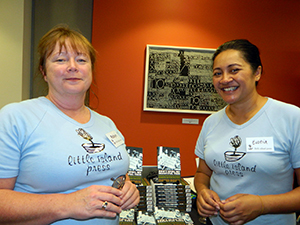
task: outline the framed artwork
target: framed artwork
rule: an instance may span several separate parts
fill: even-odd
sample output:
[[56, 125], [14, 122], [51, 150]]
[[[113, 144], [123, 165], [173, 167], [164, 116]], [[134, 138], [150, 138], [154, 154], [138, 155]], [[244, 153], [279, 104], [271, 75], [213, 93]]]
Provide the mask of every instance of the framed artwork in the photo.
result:
[[143, 110], [146, 111], [171, 112], [190, 113], [198, 113], [209, 114], [217, 111], [223, 108], [226, 104], [223, 100], [217, 93], [214, 88], [212, 82], [212, 56], [216, 49], [194, 48], [169, 46], [151, 45], [147, 45], [146, 52], [145, 75], [144, 98], [144, 103]]

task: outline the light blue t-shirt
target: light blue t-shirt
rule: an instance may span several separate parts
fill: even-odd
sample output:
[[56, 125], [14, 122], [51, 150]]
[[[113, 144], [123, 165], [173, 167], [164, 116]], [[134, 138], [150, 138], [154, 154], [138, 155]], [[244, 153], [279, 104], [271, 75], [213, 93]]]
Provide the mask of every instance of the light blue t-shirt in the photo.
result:
[[[84, 124], [80, 124], [63, 113], [50, 101], [44, 97], [41, 97], [36, 99], [28, 100], [18, 103], [12, 103], [2, 108], [0, 112], [0, 178], [8, 178], [17, 177], [14, 190], [22, 192], [42, 194], [55, 193], [70, 193], [87, 187], [91, 185], [104, 185], [111, 186], [113, 182], [111, 178], [116, 179], [118, 176], [126, 174], [129, 166], [129, 157], [125, 148], [125, 144], [115, 147], [105, 134], [114, 131], [124, 140], [123, 136], [117, 129], [115, 125], [110, 119], [91, 110], [91, 117], [89, 122]], [[98, 218], [84, 221], [64, 220], [52, 224], [118, 224], [118, 217], [113, 219]]]
[[[267, 102], [257, 114], [247, 122], [241, 125], [234, 124], [227, 116], [225, 112], [225, 108], [207, 118], [204, 123], [196, 145], [195, 154], [200, 158], [205, 160], [207, 164], [213, 172], [210, 181], [211, 189], [215, 191], [219, 196], [221, 200], [226, 199], [231, 196], [238, 193], [245, 193], [259, 195], [268, 195], [284, 193], [291, 191], [293, 187], [293, 176], [294, 168], [300, 168], [300, 110], [298, 107], [269, 98]], [[260, 216], [254, 220], [246, 223], [250, 225], [279, 225], [286, 224], [291, 225], [295, 224], [295, 214], [270, 214]], [[212, 224], [227, 224], [219, 216], [211, 217]]]

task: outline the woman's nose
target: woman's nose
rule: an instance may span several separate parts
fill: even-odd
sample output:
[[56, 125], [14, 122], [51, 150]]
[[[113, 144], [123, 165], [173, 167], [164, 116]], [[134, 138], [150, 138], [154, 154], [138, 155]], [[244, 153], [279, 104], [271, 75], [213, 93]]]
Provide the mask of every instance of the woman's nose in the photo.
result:
[[232, 81], [233, 79], [231, 75], [231, 74], [224, 72], [221, 78], [220, 82], [223, 83], [228, 83]]
[[67, 70], [70, 72], [74, 72], [78, 71], [77, 65], [75, 59], [71, 59], [70, 58], [69, 63]]

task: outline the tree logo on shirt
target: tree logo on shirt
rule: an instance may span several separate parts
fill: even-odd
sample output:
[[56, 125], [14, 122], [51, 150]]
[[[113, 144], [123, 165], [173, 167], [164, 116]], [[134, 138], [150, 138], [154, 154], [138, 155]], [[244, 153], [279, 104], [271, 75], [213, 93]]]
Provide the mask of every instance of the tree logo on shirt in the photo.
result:
[[92, 141], [93, 137], [87, 132], [84, 129], [80, 128], [78, 129], [76, 129], [76, 131], [78, 134], [78, 135], [87, 140], [91, 142], [89, 143], [83, 143], [82, 146], [88, 153], [98, 153], [104, 150], [105, 148], [105, 144], [97, 143], [95, 143]]
[[230, 139], [230, 144], [233, 148], [234, 146], [234, 151], [227, 151], [224, 153], [225, 159], [226, 161], [230, 162], [234, 162], [238, 161], [244, 157], [246, 153], [244, 152], [238, 152], [237, 150], [241, 145], [242, 141], [240, 137], [237, 134], [236, 136]]

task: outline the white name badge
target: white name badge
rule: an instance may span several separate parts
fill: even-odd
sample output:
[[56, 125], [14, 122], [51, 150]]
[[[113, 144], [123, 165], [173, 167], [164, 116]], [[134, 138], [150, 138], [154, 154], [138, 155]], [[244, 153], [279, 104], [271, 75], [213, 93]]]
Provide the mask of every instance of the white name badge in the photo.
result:
[[246, 149], [247, 153], [256, 152], [274, 152], [274, 146], [273, 137], [253, 137], [249, 138], [246, 138]]
[[111, 142], [116, 148], [123, 144], [124, 144], [124, 142], [121, 138], [116, 132], [117, 131], [112, 131], [106, 134], [106, 135]]

